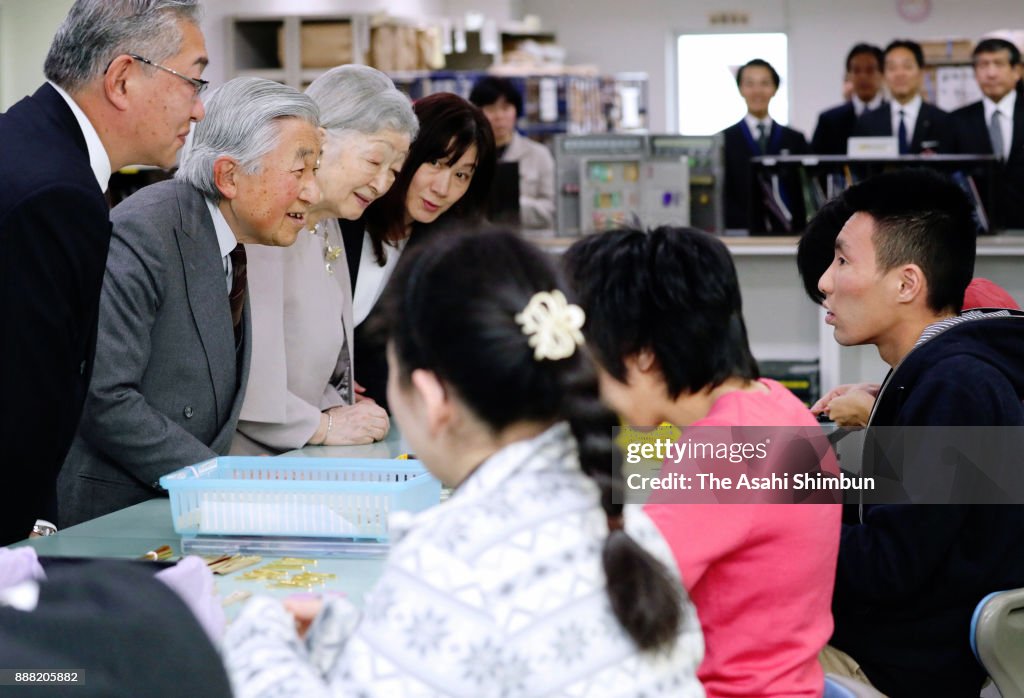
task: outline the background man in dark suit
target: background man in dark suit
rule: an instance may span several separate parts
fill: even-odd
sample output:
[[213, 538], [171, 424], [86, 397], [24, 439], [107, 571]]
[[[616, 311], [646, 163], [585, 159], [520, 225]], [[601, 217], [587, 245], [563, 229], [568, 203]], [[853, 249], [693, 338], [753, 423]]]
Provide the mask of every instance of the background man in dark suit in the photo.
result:
[[846, 61], [846, 79], [852, 86], [853, 92], [850, 99], [842, 104], [821, 112], [812, 140], [811, 147], [812, 152], [820, 154], [836, 154], [845, 155], [847, 151], [847, 141], [852, 133], [858, 117], [866, 111], [877, 109], [883, 101], [882, 78], [884, 57], [881, 48], [870, 44], [858, 43], [849, 51]]
[[981, 170], [976, 177], [978, 186], [984, 194], [994, 184], [994, 201], [990, 214], [996, 228], [1011, 228], [1024, 229], [1024, 107], [1017, 89], [1021, 74], [1021, 55], [1016, 45], [1003, 39], [991, 38], [980, 41], [973, 53], [975, 77], [984, 96], [982, 100], [959, 109], [952, 114], [955, 140], [955, 152], [967, 154], [995, 154], [998, 159], [995, 182], [991, 184]]
[[[780, 78], [776, 70], [765, 60], [753, 59], [739, 68], [736, 78], [738, 88], [747, 105], [748, 112], [744, 119], [724, 130], [725, 148], [725, 225], [731, 229], [765, 229], [762, 221], [750, 221], [751, 171], [749, 158], [762, 155], [783, 154], [804, 154], [809, 152], [806, 140], [802, 133], [776, 123], [768, 114], [768, 106], [780, 86]], [[783, 186], [778, 197], [791, 216], [793, 229], [802, 229], [804, 217], [802, 198], [799, 189], [790, 182], [788, 187]]]
[[321, 150], [318, 109], [312, 99], [292, 88], [259, 78], [236, 78], [210, 96], [208, 117], [196, 127], [175, 179], [147, 186], [118, 205], [112, 212], [113, 232], [101, 297], [96, 363], [79, 429], [58, 481], [60, 525], [72, 525], [160, 495], [158, 479], [169, 472], [228, 452], [240, 412], [251, 350], [244, 259], [240, 243], [289, 246], [305, 225], [305, 212], [321, 196], [314, 177]]
[[192, 123], [205, 115], [198, 95], [205, 83], [198, 78], [207, 62], [204, 40], [198, 24], [198, 2], [189, 0], [77, 0], [57, 32], [44, 65], [48, 82], [0, 116], [0, 294], [0, 456], [5, 484], [0, 490], [0, 545], [28, 537], [38, 516], [52, 516], [55, 480], [75, 432], [93, 366], [98, 304], [110, 236], [109, 211], [103, 194], [111, 172], [132, 163], [172, 166]]
[[948, 113], [922, 100], [921, 93], [923, 78], [924, 57], [920, 44], [909, 40], [897, 40], [890, 43], [884, 51], [883, 75], [893, 101], [883, 103], [878, 109], [866, 112], [857, 120], [852, 136], [898, 136], [900, 154], [919, 154], [923, 152], [950, 152], [952, 147], [952, 129]]

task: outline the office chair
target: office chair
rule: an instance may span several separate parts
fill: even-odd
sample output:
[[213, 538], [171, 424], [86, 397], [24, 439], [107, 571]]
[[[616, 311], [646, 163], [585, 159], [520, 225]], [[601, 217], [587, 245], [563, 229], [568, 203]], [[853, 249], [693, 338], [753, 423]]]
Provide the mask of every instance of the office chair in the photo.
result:
[[1003, 698], [1024, 698], [1024, 588], [990, 593], [979, 602], [973, 614], [970, 627], [970, 642], [972, 650], [993, 681]]

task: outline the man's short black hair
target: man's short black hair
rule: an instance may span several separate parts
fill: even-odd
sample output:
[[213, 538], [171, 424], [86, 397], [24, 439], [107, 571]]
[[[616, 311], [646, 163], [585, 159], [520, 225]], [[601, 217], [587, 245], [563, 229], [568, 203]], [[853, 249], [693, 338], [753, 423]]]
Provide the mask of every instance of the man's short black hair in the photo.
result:
[[796, 262], [805, 291], [813, 302], [820, 304], [824, 301], [824, 295], [819, 288], [819, 280], [832, 263], [835, 255], [835, 241], [843, 227], [853, 213], [842, 197], [838, 196], [825, 203], [808, 223], [798, 243]]
[[903, 264], [912, 263], [921, 267], [928, 285], [928, 305], [935, 313], [951, 309], [958, 314], [961, 310], [964, 292], [973, 276], [976, 250], [977, 225], [973, 217], [973, 208], [965, 192], [950, 179], [931, 170], [920, 168], [908, 168], [872, 177], [846, 190], [841, 197], [851, 213], [863, 212], [871, 216], [877, 226], [872, 237], [876, 253], [876, 263], [882, 272]]
[[[912, 53], [919, 68], [925, 67], [925, 62], [923, 50], [920, 44], [912, 40], [906, 39], [898, 39], [891, 42], [884, 50], [884, 57], [887, 57], [893, 50], [901, 48], [908, 50]], [[883, 62], [883, 71], [884, 69], [884, 60]]]
[[872, 44], [864, 43], [857, 43], [849, 52], [846, 59], [846, 69], [849, 73], [851, 69], [851, 63], [854, 58], [859, 55], [872, 55], [875, 59], [880, 73], [884, 68], [884, 55], [881, 48]]
[[522, 116], [523, 112], [522, 96], [511, 80], [502, 77], [486, 76], [476, 82], [469, 96], [469, 101], [480, 108], [494, 104], [503, 97], [515, 107], [517, 117]]
[[1019, 48], [1012, 42], [998, 38], [987, 38], [979, 42], [973, 51], [971, 59], [976, 60], [979, 54], [986, 53], [995, 53], [1005, 51], [1009, 53], [1010, 62], [1011, 66], [1018, 66], [1021, 62], [1021, 53]]
[[780, 77], [778, 73], [770, 63], [762, 59], [755, 58], [742, 65], [738, 70], [736, 76], [736, 83], [738, 87], [741, 85], [742, 76], [745, 69], [749, 67], [759, 67], [766, 68], [769, 72], [777, 90], [780, 85]]
[[749, 347], [743, 315], [741, 295], [731, 254], [719, 238], [692, 228], [661, 227], [649, 232], [627, 229], [585, 236], [563, 255], [563, 264], [578, 300], [587, 315], [583, 333], [602, 367], [620, 382], [626, 382], [626, 359], [644, 350], [651, 351], [664, 378], [669, 396], [674, 399], [684, 391], [694, 393], [720, 385], [733, 376], [753, 381], [759, 377], [758, 368]]

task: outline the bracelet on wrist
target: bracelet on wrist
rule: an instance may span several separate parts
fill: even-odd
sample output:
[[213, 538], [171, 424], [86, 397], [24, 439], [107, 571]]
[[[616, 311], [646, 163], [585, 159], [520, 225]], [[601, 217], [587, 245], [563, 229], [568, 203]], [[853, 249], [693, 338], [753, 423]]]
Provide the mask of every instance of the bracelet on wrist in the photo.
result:
[[327, 443], [331, 430], [333, 426], [333, 414], [329, 411], [325, 414], [327, 414], [328, 422], [323, 441], [322, 443], [325, 444]]

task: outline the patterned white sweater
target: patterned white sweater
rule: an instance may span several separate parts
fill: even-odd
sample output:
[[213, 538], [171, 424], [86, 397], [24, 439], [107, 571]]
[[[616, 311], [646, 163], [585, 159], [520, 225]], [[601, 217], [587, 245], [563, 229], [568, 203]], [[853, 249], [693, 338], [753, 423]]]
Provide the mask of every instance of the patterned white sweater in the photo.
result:
[[[594, 483], [580, 471], [574, 441], [566, 424], [558, 424], [534, 439], [509, 445], [483, 463], [447, 503], [405, 520], [409, 530], [400, 533], [401, 521], [392, 520], [393, 548], [379, 582], [371, 593], [361, 614], [343, 599], [330, 599], [303, 642], [296, 635], [292, 618], [276, 600], [254, 597], [227, 632], [223, 654], [237, 696], [388, 696], [540, 697], [545, 696], [704, 696], [695, 672], [703, 656], [703, 640], [695, 610], [687, 600], [684, 621], [672, 650], [642, 654], [618, 624], [607, 599], [601, 555], [608, 528]], [[636, 507], [626, 511], [626, 530], [676, 574], [671, 552], [651, 521]]]

